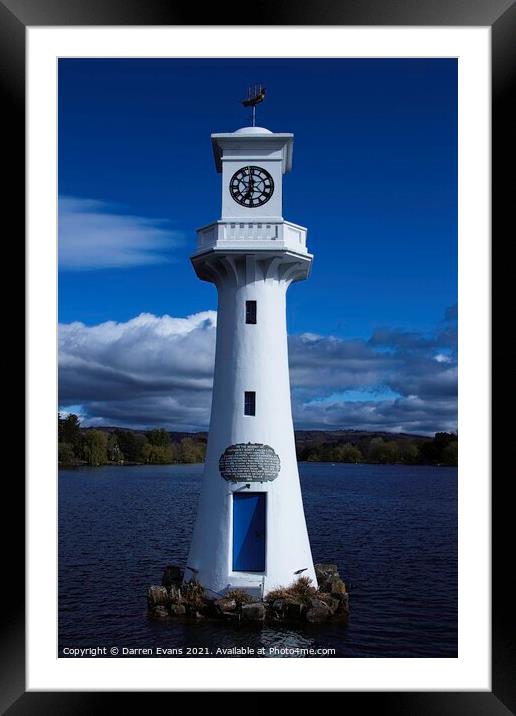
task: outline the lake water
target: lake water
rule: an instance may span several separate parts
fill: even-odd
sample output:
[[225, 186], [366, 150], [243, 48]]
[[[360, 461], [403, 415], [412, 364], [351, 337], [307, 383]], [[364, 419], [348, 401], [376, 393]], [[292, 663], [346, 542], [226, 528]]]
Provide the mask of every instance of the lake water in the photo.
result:
[[304, 503], [314, 562], [335, 562], [350, 591], [350, 615], [348, 624], [326, 624], [290, 626], [229, 625], [213, 622], [186, 624], [148, 619], [145, 597], [149, 584], [160, 584], [163, 566], [169, 563], [185, 564], [196, 511], [203, 465], [133, 466], [66, 469], [59, 471], [59, 656], [65, 648], [112, 646], [134, 648], [163, 648], [197, 648], [267, 647], [267, 657], [272, 646], [288, 657], [290, 648], [333, 649], [332, 657], [457, 657], [457, 468], [310, 463], [299, 464]]

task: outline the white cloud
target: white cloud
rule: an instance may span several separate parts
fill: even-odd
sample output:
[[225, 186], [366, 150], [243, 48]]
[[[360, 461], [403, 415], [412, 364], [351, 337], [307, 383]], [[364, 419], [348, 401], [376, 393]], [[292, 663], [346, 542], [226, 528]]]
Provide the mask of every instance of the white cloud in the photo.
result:
[[166, 229], [164, 221], [126, 214], [114, 211], [110, 205], [98, 201], [64, 196], [59, 198], [59, 266], [61, 270], [87, 270], [113, 268], [125, 268], [156, 263], [169, 260], [168, 254], [182, 239], [182, 233]]
[[[85, 424], [137, 427], [161, 426], [184, 431], [207, 429], [209, 418], [215, 348], [216, 312], [207, 311], [183, 318], [142, 314], [124, 323], [110, 321], [90, 327], [78, 322], [60, 325], [60, 403], [63, 411], [79, 405], [87, 417]], [[435, 347], [440, 339], [426, 340], [427, 348], [416, 334], [401, 342], [393, 333], [392, 349], [385, 353], [384, 346], [376, 346], [370, 341], [341, 339], [335, 336], [306, 335], [289, 337], [289, 347], [294, 417], [297, 428], [355, 428], [426, 433], [456, 429], [457, 413], [457, 368], [452, 363], [435, 361]]]

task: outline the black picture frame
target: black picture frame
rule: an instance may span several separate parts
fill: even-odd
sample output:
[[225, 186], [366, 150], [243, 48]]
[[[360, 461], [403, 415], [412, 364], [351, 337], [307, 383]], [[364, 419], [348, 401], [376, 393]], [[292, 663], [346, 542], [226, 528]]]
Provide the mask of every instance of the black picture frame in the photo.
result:
[[[4, 147], [13, 153], [9, 173], [5, 206], [13, 220], [10, 246], [24, 247], [25, 185], [25, 31], [28, 26], [99, 25], [308, 25], [490, 26], [492, 34], [492, 120], [493, 238], [497, 240], [493, 260], [497, 290], [493, 300], [493, 333], [499, 327], [498, 338], [493, 341], [492, 358], [499, 360], [499, 372], [493, 378], [493, 398], [507, 391], [507, 378], [513, 371], [502, 372], [504, 360], [508, 367], [510, 357], [501, 323], [509, 300], [511, 262], [503, 256], [504, 239], [514, 235], [513, 220], [514, 191], [511, 187], [509, 164], [511, 160], [510, 141], [513, 137], [516, 118], [511, 102], [510, 86], [515, 80], [516, 8], [514, 0], [357, 0], [350, 2], [323, 0], [310, 4], [305, 0], [264, 1], [253, 5], [247, 17], [229, 5], [206, 6], [199, 24], [199, 7], [164, 0], [0, 0], [0, 79], [4, 101]], [[501, 716], [515, 711], [516, 703], [514, 688], [516, 670], [511, 587], [509, 583], [512, 558], [508, 548], [513, 543], [512, 502], [509, 496], [512, 468], [502, 472], [501, 467], [492, 481], [493, 512], [492, 549], [492, 690], [488, 692], [346, 692], [346, 711], [350, 708], [350, 699], [360, 698], [360, 705], [398, 714], [457, 714]], [[9, 604], [2, 613], [0, 708], [11, 716], [23, 714], [93, 714], [119, 705], [124, 693], [88, 692], [25, 692], [25, 618], [22, 600], [12, 596], [23, 594], [24, 574], [24, 485], [18, 470], [9, 479], [8, 497], [11, 522], [4, 552], [3, 574]], [[494, 455], [511, 444], [511, 437], [501, 418], [493, 418]], [[148, 709], [150, 692], [128, 694], [132, 706], [143, 705]]]

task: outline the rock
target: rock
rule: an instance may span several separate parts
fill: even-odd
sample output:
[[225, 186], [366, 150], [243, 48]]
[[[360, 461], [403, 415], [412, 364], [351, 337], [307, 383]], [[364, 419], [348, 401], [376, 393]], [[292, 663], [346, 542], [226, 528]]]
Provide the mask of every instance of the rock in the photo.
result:
[[331, 592], [330, 583], [334, 580], [340, 580], [340, 576], [338, 572], [337, 565], [333, 564], [323, 564], [314, 565], [319, 588], [320, 591], [325, 592]]
[[161, 605], [158, 605], [153, 607], [152, 611], [152, 615], [155, 617], [160, 618], [167, 618], [169, 615], [168, 611], [165, 606]]
[[176, 565], [167, 565], [164, 570], [162, 580], [162, 586], [169, 588], [172, 585], [176, 586], [180, 586], [183, 580], [184, 569]]
[[166, 588], [162, 586], [153, 586], [155, 585], [149, 587], [148, 592], [148, 603], [149, 607], [153, 607], [159, 605], [166, 605], [169, 599], [169, 596]]
[[186, 610], [187, 616], [197, 619], [203, 619], [207, 616], [214, 616], [213, 611], [210, 612], [210, 605], [205, 604], [198, 602], [190, 603], [185, 601], [183, 604]]
[[175, 565], [166, 565], [161, 586], [154, 585], [150, 586], [147, 593], [149, 613], [158, 618], [164, 618], [168, 616], [186, 616], [200, 620], [207, 617], [236, 622], [243, 620], [250, 622], [260, 622], [267, 621], [280, 622], [285, 620], [294, 621], [321, 622], [331, 618], [335, 621], [345, 621], [349, 613], [349, 600], [345, 583], [340, 577], [336, 564], [325, 563], [315, 565], [319, 589], [306, 590], [298, 594], [294, 588], [291, 592], [286, 588], [278, 593], [286, 595], [271, 602], [256, 601], [248, 604], [242, 603], [238, 597], [216, 595], [213, 591], [210, 596], [194, 578], [183, 585], [183, 570]]
[[328, 581], [327, 586], [327, 591], [334, 595], [342, 595], [346, 594], [346, 586], [343, 580], [338, 577], [332, 579]]
[[246, 604], [242, 605], [241, 612], [243, 619], [250, 621], [263, 621], [265, 618], [265, 614], [266, 612], [264, 604], [261, 601], [256, 603]]
[[316, 575], [318, 583], [328, 581], [331, 577], [335, 576], [339, 576], [337, 565], [333, 564], [323, 563], [314, 565]]
[[302, 603], [292, 598], [286, 597], [274, 601], [271, 606], [272, 615], [275, 620], [278, 621], [285, 619], [300, 619], [305, 607]]
[[348, 594], [343, 594], [338, 596], [339, 602], [339, 606], [337, 610], [338, 614], [343, 612], [348, 613], [349, 611], [349, 598]]
[[330, 594], [325, 593], [320, 595], [320, 600], [325, 603], [328, 607], [331, 615], [335, 614], [338, 611], [341, 604], [341, 600], [334, 596]]
[[328, 606], [321, 600], [313, 599], [312, 602], [313, 605], [305, 612], [305, 617], [308, 622], [321, 622], [327, 620], [331, 614]]
[[236, 612], [222, 612], [221, 615], [226, 621], [230, 621], [239, 622], [241, 618], [241, 617], [240, 613]]
[[293, 599], [285, 599], [286, 609], [286, 613], [288, 618], [293, 619], [297, 619], [301, 618], [302, 614], [306, 609], [305, 605]]
[[216, 612], [217, 613], [221, 614], [225, 613], [232, 612], [236, 609], [237, 605], [235, 600], [230, 598], [222, 598], [214, 601], [213, 605]]
[[277, 599], [272, 603], [271, 607], [272, 611], [279, 614], [284, 614], [286, 610], [286, 600], [284, 599]]
[[170, 607], [170, 612], [172, 616], [182, 616], [186, 614], [186, 609], [184, 605], [180, 604], [172, 604]]
[[341, 595], [341, 598], [339, 602], [339, 605], [336, 611], [332, 616], [332, 619], [343, 622], [347, 622], [349, 614], [349, 609], [348, 594], [344, 595]]
[[270, 618], [275, 621], [282, 621], [285, 617], [286, 612], [285, 599], [276, 599], [275, 601], [266, 605], [267, 615]]
[[172, 604], [181, 602], [181, 592], [180, 588], [172, 584], [167, 587], [169, 600]]

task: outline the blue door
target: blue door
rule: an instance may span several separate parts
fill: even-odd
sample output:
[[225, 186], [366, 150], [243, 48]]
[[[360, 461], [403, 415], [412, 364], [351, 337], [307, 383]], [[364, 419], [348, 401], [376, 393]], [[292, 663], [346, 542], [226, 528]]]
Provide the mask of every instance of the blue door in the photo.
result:
[[266, 493], [234, 492], [233, 497], [233, 571], [265, 572], [265, 505]]

